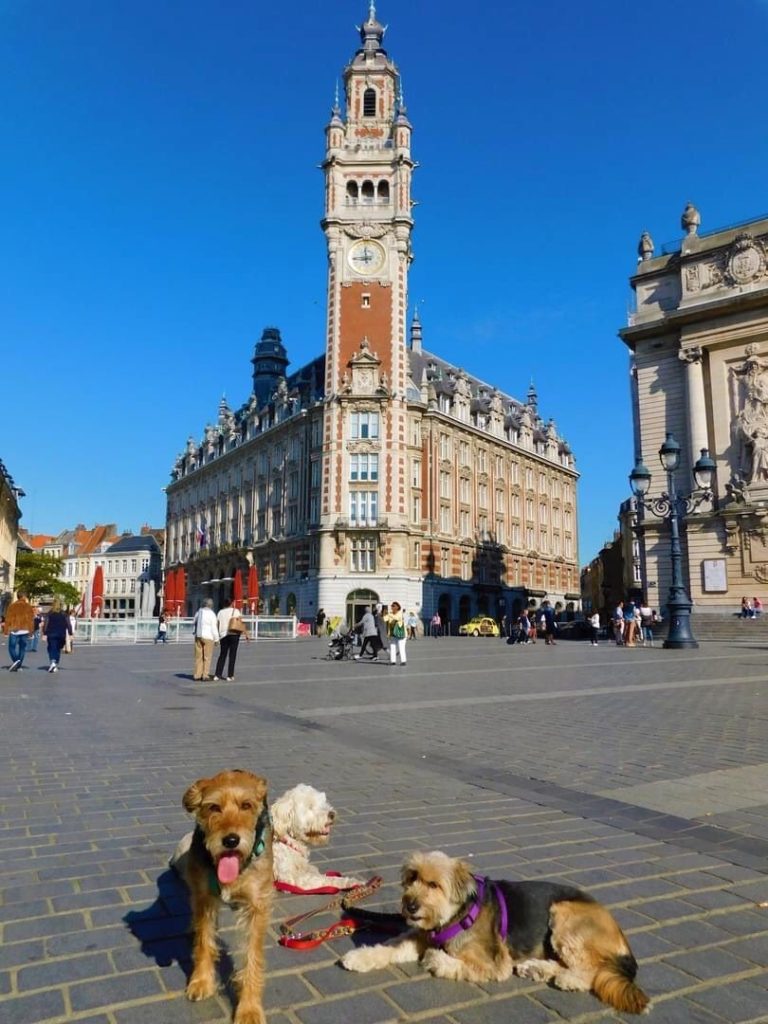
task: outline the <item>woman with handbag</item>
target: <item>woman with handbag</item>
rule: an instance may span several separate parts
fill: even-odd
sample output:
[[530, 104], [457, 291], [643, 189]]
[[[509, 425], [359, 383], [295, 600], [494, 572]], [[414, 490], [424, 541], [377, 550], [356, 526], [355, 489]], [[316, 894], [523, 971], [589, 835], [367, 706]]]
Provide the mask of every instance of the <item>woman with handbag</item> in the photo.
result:
[[399, 653], [400, 663], [403, 667], [407, 663], [406, 652], [406, 632], [401, 604], [394, 600], [390, 605], [390, 613], [385, 617], [390, 629], [391, 639], [389, 646], [390, 662], [393, 666], [397, 664], [397, 656]]
[[220, 651], [213, 678], [216, 682], [224, 678], [223, 674], [225, 665], [228, 657], [228, 673], [226, 677], [226, 681], [234, 681], [235, 666], [240, 638], [244, 636], [250, 642], [250, 638], [240, 612], [229, 599], [218, 613], [217, 620], [220, 638]]

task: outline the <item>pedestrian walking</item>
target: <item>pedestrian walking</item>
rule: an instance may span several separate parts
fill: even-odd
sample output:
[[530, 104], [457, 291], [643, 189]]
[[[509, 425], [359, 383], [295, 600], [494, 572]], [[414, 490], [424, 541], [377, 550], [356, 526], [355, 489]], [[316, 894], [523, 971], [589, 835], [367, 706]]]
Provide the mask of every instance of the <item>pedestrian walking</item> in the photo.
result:
[[628, 601], [623, 610], [624, 620], [624, 642], [627, 647], [636, 647], [636, 607], [633, 601]]
[[651, 608], [646, 604], [642, 604], [639, 609], [640, 623], [640, 635], [643, 646], [648, 645], [653, 646], [653, 632], [652, 627], [654, 614]]
[[595, 611], [589, 619], [591, 634], [591, 644], [594, 646], [598, 646], [598, 642], [600, 626], [600, 617], [599, 612]]
[[321, 636], [325, 631], [326, 615], [323, 608], [320, 608], [317, 613], [315, 623], [317, 636]]
[[389, 649], [389, 638], [388, 627], [383, 614], [383, 606], [377, 603], [374, 608], [374, 619], [377, 631], [377, 639], [375, 645], [375, 652], [377, 660], [380, 651]]
[[40, 607], [35, 608], [34, 623], [34, 627], [28, 650], [31, 652], [37, 652], [43, 618], [42, 611]]
[[555, 637], [557, 629], [557, 625], [554, 610], [547, 599], [542, 604], [541, 611], [541, 615], [545, 640], [545, 645], [556, 645]]
[[442, 620], [439, 611], [435, 611], [430, 623], [432, 637], [435, 638], [442, 635]]
[[46, 641], [49, 660], [48, 673], [58, 673], [62, 650], [65, 648], [67, 637], [71, 635], [72, 629], [70, 616], [63, 611], [60, 599], [55, 598], [52, 603], [51, 608], [44, 622], [43, 633]]
[[224, 668], [228, 658], [227, 681], [235, 681], [235, 667], [240, 638], [244, 637], [247, 641], [251, 640], [239, 609], [234, 606], [232, 601], [228, 600], [218, 614], [217, 619], [217, 625], [220, 638], [220, 651], [213, 679], [217, 681], [224, 678]]
[[158, 621], [158, 629], [154, 642], [156, 645], [159, 641], [164, 644], [167, 643], [167, 632], [168, 628], [165, 616], [161, 614]]
[[193, 680], [198, 681], [208, 681], [213, 680], [210, 672], [212, 658], [215, 645], [220, 640], [217, 618], [213, 610], [213, 599], [207, 598], [198, 610], [193, 620], [194, 648], [194, 665]]
[[366, 605], [364, 608], [364, 614], [355, 629], [362, 637], [362, 644], [359, 653], [354, 655], [354, 660], [359, 660], [365, 656], [366, 651], [369, 651], [368, 660], [375, 660], [377, 657], [377, 652], [376, 641], [378, 637], [378, 631], [373, 613], [370, 606]]
[[398, 655], [402, 666], [407, 664], [406, 647], [406, 630], [401, 605], [396, 600], [390, 603], [390, 612], [385, 618], [390, 630], [391, 639], [389, 644], [390, 664], [395, 667]]
[[30, 638], [34, 631], [34, 611], [24, 592], [18, 591], [17, 600], [11, 603], [6, 610], [3, 631], [8, 638], [8, 649], [11, 660], [10, 671], [16, 672], [22, 669], [25, 656]]
[[616, 646], [623, 646], [624, 615], [623, 610], [623, 602], [620, 600], [612, 615], [612, 625]]
[[417, 640], [417, 635], [419, 620], [415, 613], [415, 611], [411, 610], [406, 617], [406, 630], [408, 638], [413, 640]]

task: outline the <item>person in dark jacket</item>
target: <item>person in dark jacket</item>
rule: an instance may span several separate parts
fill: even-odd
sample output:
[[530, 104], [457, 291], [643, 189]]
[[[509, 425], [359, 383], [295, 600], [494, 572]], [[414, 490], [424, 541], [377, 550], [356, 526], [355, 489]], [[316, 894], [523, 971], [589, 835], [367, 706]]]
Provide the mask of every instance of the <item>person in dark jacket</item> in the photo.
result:
[[47, 648], [50, 663], [48, 669], [49, 673], [57, 673], [61, 652], [65, 645], [67, 634], [72, 635], [72, 629], [70, 617], [62, 611], [60, 599], [55, 598], [44, 624], [44, 636], [47, 641]]
[[556, 645], [555, 636], [557, 628], [554, 610], [547, 599], [542, 603], [541, 610], [541, 616], [544, 622], [545, 645]]
[[388, 626], [383, 616], [383, 606], [380, 604], [375, 604], [374, 616], [378, 637], [375, 647], [376, 658], [378, 659], [378, 655], [380, 650], [388, 651], [389, 647], [389, 641]]

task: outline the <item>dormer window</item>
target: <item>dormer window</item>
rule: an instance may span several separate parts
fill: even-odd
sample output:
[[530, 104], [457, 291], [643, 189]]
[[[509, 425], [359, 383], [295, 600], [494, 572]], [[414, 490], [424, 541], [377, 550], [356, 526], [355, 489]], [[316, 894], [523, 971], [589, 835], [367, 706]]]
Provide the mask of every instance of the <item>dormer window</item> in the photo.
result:
[[373, 88], [369, 88], [364, 91], [363, 100], [363, 117], [376, 117], [376, 92]]

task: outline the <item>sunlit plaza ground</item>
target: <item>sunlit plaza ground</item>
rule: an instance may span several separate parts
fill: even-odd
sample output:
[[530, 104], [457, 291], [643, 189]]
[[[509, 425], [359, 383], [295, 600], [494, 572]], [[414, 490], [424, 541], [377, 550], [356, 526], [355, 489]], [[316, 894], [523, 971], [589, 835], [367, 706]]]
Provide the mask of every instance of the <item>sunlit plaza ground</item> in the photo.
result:
[[[0, 838], [0, 1019], [8, 1024], [227, 1022], [233, 1006], [225, 988], [216, 999], [193, 1005], [183, 995], [189, 952], [185, 896], [167, 870], [167, 856], [188, 825], [180, 797], [191, 780], [225, 767], [246, 767], [268, 775], [273, 797], [300, 780], [325, 789], [341, 815], [331, 846], [312, 857], [320, 865], [354, 875], [384, 875], [385, 884], [369, 906], [396, 909], [398, 867], [410, 850], [437, 848], [472, 859], [478, 870], [499, 878], [555, 877], [587, 888], [613, 909], [641, 962], [639, 981], [654, 999], [652, 1018], [661, 1023], [768, 1020], [768, 794], [766, 646], [710, 644], [685, 652], [570, 643], [509, 648], [501, 639], [457, 638], [409, 642], [407, 667], [327, 661], [325, 640], [241, 644], [235, 683], [192, 683], [192, 645], [78, 646], [56, 677], [47, 674], [45, 653], [29, 654], [22, 674], [0, 673], [3, 772]], [[328, 897], [280, 896], [268, 942], [266, 1000], [270, 1024], [419, 1021], [435, 1024], [621, 1020], [590, 995], [563, 993], [523, 980], [483, 986], [434, 980], [413, 965], [359, 976], [342, 971], [335, 961], [354, 941], [348, 937], [304, 953], [277, 946], [278, 923]], [[235, 938], [225, 915], [225, 940]]]

